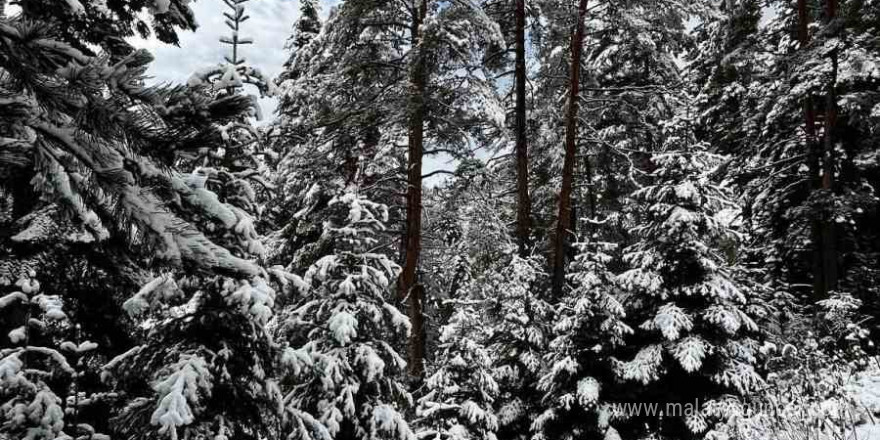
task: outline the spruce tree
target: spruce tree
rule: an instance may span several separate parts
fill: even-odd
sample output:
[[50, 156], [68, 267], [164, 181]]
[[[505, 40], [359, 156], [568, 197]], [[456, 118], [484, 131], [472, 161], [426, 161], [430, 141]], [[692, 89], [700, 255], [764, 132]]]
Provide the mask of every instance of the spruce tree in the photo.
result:
[[[737, 233], [726, 218], [736, 207], [728, 190], [712, 178], [725, 158], [706, 151], [707, 145], [695, 141], [688, 120], [674, 119], [665, 127], [663, 150], [652, 156], [652, 183], [634, 192], [633, 197], [641, 203], [643, 217], [633, 230], [640, 240], [624, 250], [624, 260], [630, 267], [617, 278], [628, 294], [622, 300], [629, 304], [626, 320], [635, 332], [614, 356], [614, 370], [624, 385], [608, 393], [621, 401], [693, 403], [696, 398], [702, 407], [689, 414], [671, 415], [667, 420], [641, 416], [611, 424], [624, 436], [656, 433], [660, 435], [697, 436], [710, 431], [715, 421], [702, 410], [727, 393], [744, 395], [757, 389], [764, 381], [755, 368], [758, 345], [754, 337], [759, 330], [747, 307], [760, 299], [753, 295], [736, 255]], [[676, 385], [685, 381], [692, 386]]]
[[354, 192], [346, 192], [331, 200], [323, 230], [327, 239], [334, 241], [333, 253], [322, 256], [305, 274], [301, 295], [280, 316], [279, 339], [284, 341], [281, 365], [285, 372], [282, 378], [284, 423], [283, 435], [296, 439], [413, 439], [414, 435], [403, 412], [413, 402], [402, 380], [406, 362], [393, 347], [393, 341], [410, 329], [409, 321], [393, 304], [393, 282], [400, 268], [383, 254], [375, 251], [376, 237], [382, 230], [388, 215], [386, 207], [365, 199]]
[[614, 244], [605, 242], [577, 243], [578, 253], [567, 274], [572, 290], [556, 306], [552, 340], [545, 358], [548, 365], [539, 381], [538, 388], [542, 393], [542, 412], [532, 427], [536, 438], [555, 438], [574, 439], [589, 435], [605, 435], [615, 430], [609, 424], [610, 407], [608, 402], [615, 398], [608, 390], [615, 381], [613, 356], [626, 342], [626, 337], [635, 331], [625, 322], [627, 306], [623, 303], [626, 290], [611, 269], [616, 251]]
[[494, 406], [499, 390], [492, 373], [492, 359], [484, 344], [486, 333], [479, 324], [481, 301], [464, 299], [452, 302], [455, 312], [446, 325], [440, 329], [439, 356], [425, 382], [427, 392], [419, 399], [416, 414], [417, 437], [421, 439], [472, 439], [495, 440], [498, 422]]
[[473, 296], [486, 300], [485, 310], [490, 326], [486, 344], [494, 360], [493, 368], [496, 381], [499, 385], [499, 395], [496, 401], [496, 413], [499, 425], [498, 437], [504, 439], [516, 439], [527, 438], [534, 423], [541, 411], [540, 393], [538, 389], [538, 381], [546, 366], [544, 356], [550, 335], [553, 310], [548, 302], [534, 292], [545, 292], [548, 287], [547, 275], [538, 258], [522, 259], [514, 254], [507, 259], [502, 259], [475, 281]]

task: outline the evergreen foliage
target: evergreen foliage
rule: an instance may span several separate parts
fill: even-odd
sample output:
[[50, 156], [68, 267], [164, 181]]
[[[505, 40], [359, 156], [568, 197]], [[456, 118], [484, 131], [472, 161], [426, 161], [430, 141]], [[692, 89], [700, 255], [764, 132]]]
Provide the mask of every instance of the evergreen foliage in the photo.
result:
[[[880, 248], [877, 129], [880, 2], [873, 0], [660, 0], [300, 1], [282, 66], [251, 65], [264, 31], [250, 20], [246, 0], [226, 0], [216, 5], [228, 31], [217, 43], [227, 54], [180, 84], [155, 84], [146, 74], [154, 59], [141, 41], [180, 44], [178, 33], [198, 30], [193, 10], [185, 0], [0, 0], [0, 439], [431, 440], [671, 439], [742, 440], [877, 438], [880, 388], [876, 356]], [[279, 102], [275, 115], [261, 114], [268, 99]]]

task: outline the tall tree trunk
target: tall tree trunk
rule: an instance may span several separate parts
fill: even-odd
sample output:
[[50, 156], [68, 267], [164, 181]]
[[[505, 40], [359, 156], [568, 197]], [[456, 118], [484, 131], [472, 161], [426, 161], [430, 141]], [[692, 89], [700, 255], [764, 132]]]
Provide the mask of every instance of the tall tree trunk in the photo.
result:
[[567, 238], [571, 225], [571, 195], [573, 183], [573, 173], [576, 156], [576, 139], [581, 59], [584, 35], [584, 21], [587, 9], [588, 0], [579, 0], [577, 21], [571, 42], [571, 60], [569, 94], [566, 112], [566, 124], [565, 153], [563, 166], [562, 183], [559, 195], [556, 230], [554, 235], [552, 252], [553, 266], [552, 290], [556, 298], [560, 297], [563, 292], [566, 255]]
[[516, 40], [515, 45], [515, 70], [516, 92], [515, 124], [516, 138], [517, 209], [517, 229], [518, 247], [520, 255], [524, 257], [528, 255], [530, 246], [531, 212], [531, 204], [528, 183], [529, 168], [528, 159], [528, 150], [526, 132], [526, 88], [525, 29], [526, 22], [525, 9], [525, 0], [516, 0], [515, 21]]
[[[814, 193], [821, 188], [821, 147], [817, 137], [816, 120], [816, 111], [812, 96], [807, 96], [804, 100], [803, 106], [804, 110], [804, 119], [805, 141], [807, 152], [807, 161], [809, 177], [810, 192]], [[823, 221], [817, 216], [811, 220], [811, 241], [813, 246], [812, 255], [813, 295], [814, 301], [824, 298], [825, 285], [823, 265], [824, 257], [822, 233]], [[801, 49], [805, 49], [810, 44], [810, 36], [808, 30], [810, 18], [807, 4], [807, 0], [797, 0], [798, 21], [797, 34]]]
[[797, 31], [798, 35], [798, 40], [801, 44], [801, 48], [804, 48], [809, 41], [808, 27], [809, 23], [809, 16], [807, 6], [807, 0], [797, 0], [798, 20], [798, 27]]
[[425, 98], [427, 81], [427, 66], [422, 42], [421, 27], [427, 12], [427, 0], [419, 0], [419, 5], [415, 10], [411, 26], [411, 36], [412, 52], [415, 56], [410, 75], [408, 145], [408, 183], [406, 207], [405, 247], [404, 266], [399, 281], [399, 297], [407, 301], [408, 313], [412, 325], [408, 348], [409, 374], [415, 378], [420, 378], [424, 372], [425, 338], [423, 311], [424, 289], [418, 286], [417, 271], [421, 248], [422, 182], [422, 164], [424, 145]]
[[[827, 200], [831, 201], [834, 193], [834, 181], [835, 163], [834, 138], [838, 112], [835, 86], [838, 68], [838, 52], [834, 48], [829, 54], [832, 67], [831, 78], [827, 87], [826, 95], [823, 140], [822, 190]], [[833, 201], [823, 211], [821, 233], [823, 256], [822, 260], [823, 278], [824, 284], [822, 294], [823, 298], [837, 288], [838, 274], [838, 257], [833, 210]], [[826, 25], [831, 25], [837, 14], [837, 0], [826, 0]]]

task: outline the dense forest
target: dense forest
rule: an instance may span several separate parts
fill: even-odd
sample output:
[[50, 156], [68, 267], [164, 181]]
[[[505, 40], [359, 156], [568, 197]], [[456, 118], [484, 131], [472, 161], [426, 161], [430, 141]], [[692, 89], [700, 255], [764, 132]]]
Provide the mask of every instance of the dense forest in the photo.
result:
[[[180, 83], [155, 83], [147, 75], [154, 55], [132, 42], [139, 37], [177, 46], [183, 33], [200, 32], [190, 0], [0, 0], [0, 439], [141, 440], [577, 440], [880, 440], [880, 321], [880, 0], [299, 0], [282, 68], [247, 62], [258, 29], [248, 19], [248, 7], [263, 0], [213, 0], [229, 31], [217, 43], [227, 54]], [[263, 113], [265, 98], [277, 100], [277, 111]]]

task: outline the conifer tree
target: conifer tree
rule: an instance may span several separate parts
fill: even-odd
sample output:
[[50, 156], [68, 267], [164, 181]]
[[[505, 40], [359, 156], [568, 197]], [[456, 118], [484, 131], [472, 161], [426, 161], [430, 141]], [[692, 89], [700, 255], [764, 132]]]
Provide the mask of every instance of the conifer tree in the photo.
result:
[[147, 331], [139, 344], [104, 365], [104, 379], [125, 393], [125, 403], [115, 417], [117, 435], [134, 439], [154, 438], [158, 435], [175, 439], [198, 435], [225, 438], [261, 439], [275, 432], [280, 397], [274, 374], [275, 351], [266, 324], [272, 316], [275, 291], [261, 278], [250, 281], [219, 277], [181, 276], [168, 273], [155, 278], [124, 304], [125, 309], [140, 322], [160, 322]]
[[87, 55], [97, 55], [95, 47], [108, 54], [115, 62], [136, 50], [126, 38], [137, 35], [142, 38], [154, 37], [163, 43], [179, 45], [178, 31], [194, 31], [198, 27], [193, 11], [188, 2], [180, 0], [129, 0], [108, 2], [99, 0], [74, 0], [58, 2], [40, 0], [19, 3], [23, 17], [45, 23], [65, 23], [56, 30], [56, 38]]
[[448, 322], [440, 331], [440, 354], [432, 372], [424, 383], [428, 391], [419, 399], [416, 414], [417, 438], [422, 439], [474, 439], [495, 440], [498, 424], [494, 409], [494, 401], [500, 391], [492, 373], [492, 360], [483, 342], [486, 336], [485, 330], [481, 328], [479, 320], [481, 301], [464, 299], [454, 301], [455, 312]]
[[285, 342], [281, 362], [285, 372], [282, 382], [284, 396], [283, 409], [285, 415], [284, 436], [296, 439], [413, 439], [414, 435], [404, 415], [404, 410], [413, 402], [402, 380], [406, 362], [391, 345], [400, 334], [409, 331], [409, 321], [393, 304], [393, 281], [400, 268], [388, 258], [373, 249], [387, 219], [387, 208], [365, 199], [354, 192], [342, 193], [329, 202], [329, 214], [323, 230], [328, 240], [334, 241], [334, 253], [323, 256], [306, 272], [301, 296], [282, 313], [279, 326], [280, 338]]
[[[877, 54], [860, 43], [868, 34], [860, 17], [870, 16], [874, 8], [847, 3], [838, 8], [836, 2], [805, 2], [795, 5], [780, 5], [779, 13], [762, 34], [767, 44], [785, 44], [788, 50], [769, 60], [770, 67], [760, 93], [778, 97], [759, 101], [758, 110], [764, 119], [753, 137], [760, 150], [749, 156], [754, 161], [749, 167], [757, 174], [748, 180], [754, 195], [754, 219], [766, 241], [772, 243], [770, 261], [780, 276], [797, 285], [812, 284], [812, 293], [802, 292], [812, 302], [822, 299], [834, 291], [862, 291], [863, 267], [870, 267], [876, 253], [868, 240], [859, 240], [854, 237], [877, 234], [867, 221], [877, 207], [871, 195], [875, 183], [871, 176], [876, 163], [870, 159], [875, 149], [858, 140], [865, 130], [871, 130], [867, 109], [874, 106], [872, 94], [865, 89], [870, 74], [864, 68]], [[791, 79], [787, 82], [774, 82], [779, 77]], [[782, 218], [789, 226], [782, 228]]]
[[485, 299], [485, 312], [491, 324], [486, 344], [493, 358], [495, 379], [499, 386], [499, 396], [496, 402], [496, 413], [499, 425], [498, 438], [513, 439], [527, 438], [541, 407], [538, 381], [545, 368], [544, 355], [550, 334], [553, 311], [550, 305], [539, 292], [548, 287], [547, 276], [538, 258], [522, 259], [513, 254], [508, 260], [500, 260], [495, 267], [485, 272], [475, 283], [475, 297]]
[[[199, 229], [206, 223], [214, 223], [235, 236], [236, 218], [228, 206], [217, 203], [212, 194], [191, 188], [178, 172], [166, 173], [161, 170], [163, 157], [176, 148], [184, 149], [210, 140], [218, 134], [216, 128], [200, 126], [185, 118], [185, 110], [173, 106], [185, 98], [179, 89], [144, 88], [139, 82], [151, 58], [146, 52], [138, 51], [112, 64], [105, 58], [88, 56], [59, 41], [52, 39], [52, 28], [44, 23], [32, 27], [21, 17], [3, 19], [4, 46], [2, 87], [10, 99], [3, 102], [5, 143], [2, 150], [5, 175], [19, 178], [4, 181], [4, 186], [16, 186], [13, 211], [23, 215], [40, 206], [33, 195], [42, 195], [71, 213], [89, 234], [99, 240], [112, 236], [152, 250], [161, 260], [235, 272], [256, 274], [256, 266], [210, 241]], [[205, 110], [218, 114], [239, 112], [243, 109], [242, 100], [232, 99]], [[22, 191], [21, 178], [28, 166], [35, 170], [29, 179], [34, 191]], [[52, 85], [67, 84], [65, 91]]]
[[[534, 172], [532, 190], [538, 239], [543, 240], [554, 267], [563, 267], [576, 256], [576, 250], [569, 244], [596, 233], [601, 240], [627, 243], [630, 239], [627, 225], [630, 209], [626, 201], [627, 194], [634, 190], [643, 174], [646, 155], [658, 147], [661, 121], [666, 120], [677, 103], [676, 97], [682, 84], [680, 70], [676, 63], [677, 54], [688, 47], [690, 40], [686, 31], [687, 17], [701, 13], [701, 2], [589, 2], [584, 20], [586, 33], [582, 48], [582, 66], [577, 82], [580, 90], [574, 136], [575, 154], [570, 155], [571, 177], [570, 199], [563, 222], [562, 264], [556, 258], [555, 232], [558, 225], [566, 141], [561, 126], [567, 120], [564, 103], [573, 84], [570, 76], [572, 32], [576, 27], [578, 14], [576, 4], [550, 0], [537, 2], [542, 17], [535, 25], [534, 38], [537, 42], [534, 55], [539, 66], [535, 75], [536, 154], [532, 161]], [[557, 297], [565, 277], [563, 272], [554, 272]]]
[[[172, 437], [200, 435], [234, 438], [263, 438], [276, 432], [280, 396], [275, 380], [275, 347], [267, 325], [272, 316], [277, 288], [284, 291], [290, 282], [298, 283], [298, 278], [280, 270], [259, 268], [250, 278], [215, 272], [185, 273], [172, 266], [167, 272], [155, 271], [151, 280], [122, 306], [139, 323], [157, 321], [141, 334], [140, 344], [113, 359], [105, 366], [106, 378], [118, 389], [127, 393], [126, 404], [116, 415], [121, 435], [131, 438], [149, 438], [158, 434]], [[218, 134], [212, 143], [200, 145], [198, 149], [178, 152], [174, 165], [181, 170], [192, 167], [185, 184], [209, 200], [212, 207], [222, 207], [226, 229], [213, 230], [211, 235], [241, 259], [264, 256], [262, 238], [255, 227], [269, 184], [263, 177], [265, 165], [258, 155], [262, 150], [259, 137], [249, 118], [260, 115], [256, 97], [241, 92], [245, 84], [254, 85], [263, 95], [271, 95], [274, 87], [259, 70], [246, 65], [240, 49], [252, 40], [241, 35], [241, 26], [247, 19], [243, 1], [229, 1], [224, 15], [231, 35], [222, 37], [219, 42], [231, 46], [226, 62], [194, 73], [188, 82], [189, 103], [202, 102], [210, 106], [232, 101], [247, 103], [249, 111], [206, 120]]]
[[[727, 89], [738, 95], [746, 117], [742, 123], [732, 123], [735, 132], [708, 124], [700, 130], [708, 140], [725, 131], [740, 141], [729, 147], [738, 149], [732, 174], [745, 190], [747, 221], [755, 230], [756, 241], [761, 244], [762, 256], [758, 263], [766, 266], [775, 282], [779, 282], [803, 305], [810, 306], [834, 292], [851, 292], [858, 297], [872, 297], [862, 279], [871, 275], [876, 252], [872, 244], [877, 240], [855, 238], [876, 235], [873, 219], [877, 207], [873, 198], [875, 161], [871, 160], [875, 148], [864, 143], [858, 134], [870, 129], [868, 109], [873, 107], [872, 95], [864, 89], [868, 75], [864, 68], [875, 53], [860, 43], [866, 34], [860, 18], [872, 15], [872, 8], [846, 3], [838, 8], [836, 2], [805, 1], [793, 4], [779, 3], [766, 25], [753, 31], [754, 50], [744, 46], [744, 59], [751, 52], [759, 53], [760, 64], [740, 63], [752, 72], [740, 81], [752, 80], [747, 86], [734, 82]], [[730, 14], [740, 13], [741, 20], [731, 14], [730, 23], [755, 23], [754, 13], [744, 6], [731, 9]], [[710, 101], [701, 101], [700, 110], [709, 116], [716, 112]], [[734, 63], [743, 52], [735, 50], [720, 60]], [[707, 91], [713, 90], [710, 81], [705, 87]], [[782, 48], [774, 52], [764, 48]]]
[[[752, 112], [756, 99], [750, 87], [756, 81], [760, 81], [763, 71], [758, 64], [757, 52], [761, 44], [758, 40], [758, 24], [761, 17], [761, 9], [757, 2], [752, 0], [722, 1], [698, 28], [698, 42], [688, 67], [689, 74], [698, 88], [693, 104], [699, 117], [696, 127], [698, 137], [710, 143], [716, 152], [733, 155], [739, 153], [748, 148], [746, 139], [756, 123]], [[731, 156], [735, 161], [741, 157]]]
[[[635, 332], [615, 356], [615, 372], [618, 377], [633, 386], [614, 390], [610, 394], [624, 401], [692, 402], [697, 398], [704, 407], [727, 392], [743, 395], [756, 389], [764, 381], [754, 367], [758, 346], [754, 337], [758, 329], [748, 307], [757, 301], [736, 258], [737, 235], [725, 218], [735, 206], [728, 189], [711, 179], [724, 158], [706, 151], [707, 145], [695, 142], [687, 120], [675, 119], [666, 126], [663, 149], [651, 158], [656, 167], [651, 174], [653, 181], [632, 195], [642, 203], [644, 219], [633, 230], [641, 240], [624, 250], [624, 261], [631, 267], [619, 276], [619, 282], [630, 294], [623, 301], [628, 302], [627, 320]], [[712, 429], [713, 420], [701, 410], [662, 420], [633, 418], [614, 427], [624, 436], [651, 434], [641, 431], [645, 425], [661, 435], [701, 435]], [[692, 386], [685, 388], [675, 385], [687, 380]]]
[[611, 268], [616, 248], [614, 244], [605, 242], [577, 243], [579, 252], [568, 273], [569, 283], [573, 288], [556, 306], [554, 336], [545, 359], [548, 365], [540, 379], [538, 387], [542, 394], [542, 412], [531, 427], [537, 438], [555, 438], [574, 439], [589, 435], [605, 435], [615, 430], [609, 424], [609, 401], [614, 399], [606, 389], [615, 381], [613, 354], [625, 345], [627, 336], [634, 332], [624, 321], [627, 308], [622, 302], [626, 292]]

